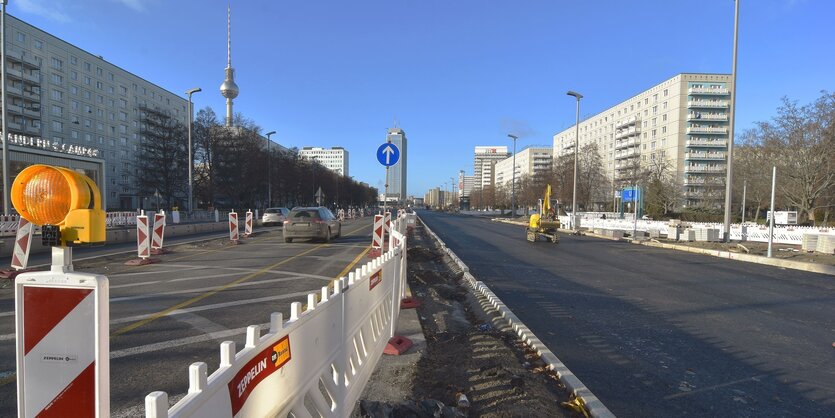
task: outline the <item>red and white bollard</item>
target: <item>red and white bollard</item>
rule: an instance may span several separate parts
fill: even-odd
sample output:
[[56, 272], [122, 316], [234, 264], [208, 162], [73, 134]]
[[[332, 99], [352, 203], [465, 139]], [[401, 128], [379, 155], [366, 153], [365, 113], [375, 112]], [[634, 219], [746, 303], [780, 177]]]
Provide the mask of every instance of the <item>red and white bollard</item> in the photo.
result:
[[253, 235], [253, 213], [250, 209], [246, 212], [245, 221], [245, 231], [244, 235], [245, 237], [249, 237]]
[[28, 261], [34, 229], [32, 223], [22, 217], [20, 217], [16, 234], [15, 243], [12, 256], [11, 269], [6, 269], [0, 270], [0, 278], [13, 280], [19, 274], [27, 270]]
[[228, 216], [229, 221], [230, 241], [232, 245], [237, 245], [239, 240], [238, 215], [235, 211], [231, 211]]
[[151, 242], [151, 253], [154, 255], [159, 255], [168, 253], [169, 251], [163, 247], [164, 235], [166, 224], [166, 217], [165, 213], [162, 209], [160, 212], [154, 214], [154, 223]]
[[150, 231], [148, 218], [142, 210], [140, 215], [136, 216], [136, 231], [138, 251], [138, 258], [126, 262], [125, 265], [134, 266], [140, 266], [158, 262], [158, 259], [151, 258]]
[[374, 258], [378, 257], [382, 254], [383, 248], [383, 242], [384, 224], [382, 215], [375, 215], [374, 219], [372, 235], [372, 242], [371, 249], [369, 253], [369, 257]]

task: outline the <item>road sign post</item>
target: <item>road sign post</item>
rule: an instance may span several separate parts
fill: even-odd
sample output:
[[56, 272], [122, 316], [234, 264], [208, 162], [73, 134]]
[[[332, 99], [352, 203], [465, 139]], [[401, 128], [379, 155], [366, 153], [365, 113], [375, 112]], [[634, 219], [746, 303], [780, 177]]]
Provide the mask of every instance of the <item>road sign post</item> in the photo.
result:
[[399, 161], [400, 152], [397, 146], [388, 141], [380, 146], [377, 151], [377, 159], [382, 165], [386, 167], [386, 175], [384, 195], [384, 204], [383, 213], [387, 211], [388, 179], [389, 168]]

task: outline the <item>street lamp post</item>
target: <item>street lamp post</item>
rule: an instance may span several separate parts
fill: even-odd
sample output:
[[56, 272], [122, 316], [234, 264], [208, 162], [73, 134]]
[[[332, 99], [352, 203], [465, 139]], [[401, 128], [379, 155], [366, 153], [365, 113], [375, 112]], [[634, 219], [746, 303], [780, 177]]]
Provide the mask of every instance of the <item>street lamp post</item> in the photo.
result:
[[455, 201], [457, 200], [458, 200], [458, 201], [460, 205], [460, 197], [456, 200], [455, 186], [455, 182], [454, 177], [450, 177], [451, 189], [451, 194], [452, 192], [451, 198], [453, 207], [454, 209]]
[[188, 130], [188, 209], [189, 213], [193, 212], [193, 159], [194, 157], [193, 152], [192, 135], [193, 113], [192, 94], [202, 91], [202, 88], [196, 87], [186, 91], [188, 98], [189, 115]]
[[568, 90], [567, 95], [575, 97], [576, 101], [576, 114], [575, 133], [574, 156], [573, 190], [572, 197], [572, 217], [571, 221], [572, 229], [576, 230], [577, 228], [576, 224], [577, 202], [577, 194], [578, 170], [579, 136], [580, 106], [580, 99], [584, 97], [580, 93]]
[[732, 156], [733, 158], [734, 128], [736, 96], [737, 48], [738, 44], [738, 32], [739, 6], [740, 0], [734, 0], [735, 6], [734, 27], [732, 69], [731, 102], [730, 104], [731, 112], [729, 120], [729, 129], [728, 144], [726, 162], [726, 187], [723, 242], [730, 242], [730, 232], [732, 195], [733, 165]]
[[515, 181], [516, 159], [516, 141], [518, 138], [517, 136], [510, 134], [506, 135], [513, 141], [513, 149], [512, 172], [512, 185], [511, 208], [511, 218], [515, 217]]
[[266, 133], [267, 143], [267, 195], [268, 201], [267, 207], [272, 207], [271, 192], [271, 143], [270, 136], [276, 133], [276, 131], [273, 131]]
[[8, 127], [6, 118], [7, 114], [6, 97], [6, 54], [5, 47], [6, 43], [5, 30], [5, 20], [7, 0], [2, 0], [2, 9], [0, 13], [0, 57], [2, 61], [0, 64], [0, 86], [2, 86], [2, 91], [0, 101], [2, 108], [2, 115], [0, 119], [2, 119], [2, 150], [3, 202], [3, 215], [10, 215], [10, 199], [9, 194], [10, 190], [9, 183], [9, 166], [8, 161], [9, 157], [8, 144]]

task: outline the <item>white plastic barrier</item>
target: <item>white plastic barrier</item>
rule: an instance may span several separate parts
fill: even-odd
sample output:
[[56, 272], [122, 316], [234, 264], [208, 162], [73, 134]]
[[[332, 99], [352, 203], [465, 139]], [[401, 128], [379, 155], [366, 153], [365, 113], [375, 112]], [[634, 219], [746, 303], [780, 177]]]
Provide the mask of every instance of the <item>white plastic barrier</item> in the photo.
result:
[[206, 362], [193, 363], [189, 368], [189, 386], [187, 394], [169, 410], [166, 392], [154, 392], [145, 397], [146, 418], [177, 417], [241, 417], [286, 416], [291, 413], [296, 417], [348, 417], [395, 330], [406, 277], [406, 251], [405, 220], [396, 218], [391, 232], [398, 244], [384, 254], [344, 277], [333, 282], [333, 289], [324, 286], [317, 301], [317, 293], [309, 294], [305, 311], [300, 302], [292, 302], [289, 320], [285, 322], [281, 313], [272, 313], [269, 332], [262, 336], [258, 326], [247, 327], [245, 347], [237, 354], [235, 343], [227, 340], [220, 345], [220, 367], [208, 377]]

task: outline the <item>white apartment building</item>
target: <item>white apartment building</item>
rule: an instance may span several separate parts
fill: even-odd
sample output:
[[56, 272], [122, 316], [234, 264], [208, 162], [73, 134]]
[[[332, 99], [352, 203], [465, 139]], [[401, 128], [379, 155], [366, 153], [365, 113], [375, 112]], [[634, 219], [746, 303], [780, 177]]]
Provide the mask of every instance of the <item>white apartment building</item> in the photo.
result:
[[344, 176], [349, 176], [349, 166], [348, 151], [341, 147], [334, 147], [327, 149], [320, 147], [304, 147], [298, 152], [302, 158], [309, 159], [315, 158], [317, 162], [332, 171]]
[[[139, 207], [144, 196], [138, 196], [134, 180], [141, 176], [134, 164], [135, 155], [143, 139], [142, 109], [168, 114], [185, 126], [188, 119], [186, 99], [106, 61], [101, 57], [77, 47], [12, 16], [6, 17], [7, 121], [10, 135], [14, 135], [21, 150], [34, 148], [60, 152], [48, 158], [21, 155], [18, 162], [14, 153], [10, 157], [12, 178], [25, 167], [34, 163], [58, 164], [84, 170], [98, 183], [107, 209]], [[65, 157], [60, 157], [60, 153], [77, 155], [90, 160], [79, 166]]]
[[[723, 197], [728, 139], [728, 122], [731, 115], [730, 103], [731, 75], [725, 74], [681, 73], [579, 123], [579, 149], [589, 144], [595, 144], [602, 158], [605, 171], [613, 188], [631, 184], [635, 179], [636, 170], [649, 167], [652, 163], [666, 163], [683, 186], [686, 206], [713, 206], [720, 203]], [[553, 159], [574, 153], [575, 130], [573, 126], [553, 135]]]
[[[541, 173], [548, 172], [552, 164], [553, 150], [551, 147], [545, 147], [529, 146], [516, 153], [516, 160], [515, 177], [517, 184], [524, 176], [535, 176]], [[513, 179], [513, 164], [514, 158], [511, 156], [495, 164], [495, 184], [498, 186], [509, 186]]]
[[458, 197], [460, 198], [469, 197], [471, 193], [475, 186], [476, 180], [476, 176], [466, 176], [464, 170], [460, 170], [458, 178]]
[[497, 162], [507, 158], [510, 154], [506, 146], [476, 146], [474, 150], [474, 176], [476, 179], [475, 188], [483, 188], [493, 185], [495, 180], [494, 171], [494, 166]]

